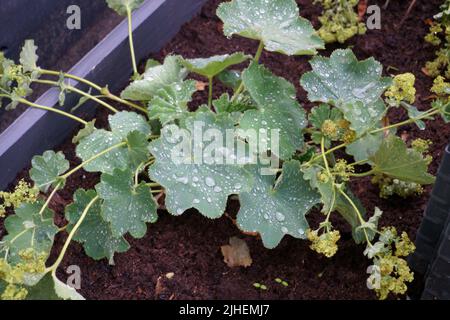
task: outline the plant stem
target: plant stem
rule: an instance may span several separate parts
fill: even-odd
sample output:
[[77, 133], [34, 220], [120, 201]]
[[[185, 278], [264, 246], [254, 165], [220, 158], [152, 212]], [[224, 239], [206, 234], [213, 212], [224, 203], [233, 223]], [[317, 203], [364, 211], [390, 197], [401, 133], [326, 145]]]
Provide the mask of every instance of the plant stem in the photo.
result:
[[331, 172], [330, 171], [328, 162], [326, 158], [326, 155], [324, 145], [325, 141], [324, 137], [322, 137], [321, 142], [321, 152], [325, 167], [330, 179], [332, 178]]
[[[358, 208], [351, 198], [344, 192], [339, 188], [337, 188], [338, 190], [350, 204], [355, 211], [357, 215], [361, 225], [363, 225], [365, 222]], [[372, 245], [368, 237], [367, 232], [365, 229], [363, 229], [365, 236], [367, 242], [369, 246], [373, 246]]]
[[[107, 103], [92, 95], [74, 87], [70, 85], [66, 85], [67, 90], [72, 91], [98, 103], [113, 112], [116, 113], [119, 111]], [[45, 80], [35, 80], [32, 82], [34, 82], [42, 84], [46, 84], [50, 85], [59, 86], [59, 83], [55, 81]]]
[[98, 91], [102, 93], [107, 98], [121, 103], [128, 106], [139, 110], [145, 113], [147, 113], [146, 109], [136, 104], [129, 101], [123, 99], [111, 93], [110, 92], [107, 87], [102, 87], [90, 81], [80, 77], [71, 74], [58, 72], [56, 71], [41, 69], [41, 73], [47, 75], [60, 76], [61, 74], [66, 78], [74, 80], [89, 86]]
[[254, 58], [254, 62], [258, 63], [260, 59], [263, 52], [264, 46], [264, 45], [263, 41], [260, 41], [256, 54]]
[[349, 174], [349, 176], [354, 177], [364, 177], [369, 176], [376, 172], [376, 171], [377, 170], [373, 169], [369, 171], [364, 173], [353, 173]]
[[134, 71], [134, 75], [135, 77], [139, 76], [136, 60], [135, 54], [133, 37], [132, 22], [132, 14], [131, 9], [128, 5], [127, 8], [127, 17], [128, 23], [129, 43], [131, 55], [133, 69]]
[[137, 168], [135, 172], [134, 179], [135, 184], [134, 182], [135, 187], [139, 184], [138, 177], [141, 171], [142, 172], [148, 166], [152, 164], [155, 160], [152, 156], [150, 160], [146, 162], [142, 162]]
[[51, 200], [54, 196], [58, 190], [61, 185], [61, 182], [60, 181], [54, 188], [46, 200], [46, 201], [42, 207], [39, 212], [39, 214], [41, 217], [43, 213], [48, 206]]
[[210, 77], [208, 78], [209, 82], [209, 90], [208, 103], [208, 107], [211, 108], [212, 106], [213, 90], [213, 77]]
[[[262, 54], [264, 48], [264, 44], [263, 41], [260, 41], [257, 51], [253, 60], [255, 63], [259, 63], [260, 58]], [[241, 94], [245, 87], [243, 82], [242, 81], [240, 85], [238, 88], [231, 99], [232, 102], [234, 102], [240, 94]]]
[[153, 187], [160, 187], [161, 185], [157, 183], [147, 183], [146, 186]]
[[364, 160], [357, 161], [349, 164], [349, 166], [355, 166], [364, 164], [369, 161], [368, 159], [364, 159]]
[[126, 145], [128, 143], [124, 142], [121, 142], [121, 143], [114, 145], [104, 150], [87, 160], [82, 163], [76, 167], [65, 174], [61, 176], [61, 178], [66, 179], [74, 173], [81, 169], [86, 165], [91, 162], [104, 155], [115, 149], [119, 148]]
[[145, 108], [134, 103], [123, 99], [117, 96], [112, 94], [107, 87], [101, 89], [101, 93], [106, 97], [114, 101], [121, 103], [130, 107], [138, 110], [146, 114], [148, 112]]
[[62, 73], [57, 71], [42, 69], [41, 70], [41, 74], [47, 75], [60, 76], [61, 74], [66, 78], [67, 78], [78, 81], [78, 82], [83, 83], [89, 86], [98, 91], [100, 91], [103, 89], [100, 86], [90, 81], [80, 77], [70, 74], [66, 73]]
[[29, 101], [25, 99], [22, 98], [18, 100], [20, 103], [28, 105], [34, 108], [41, 109], [47, 111], [56, 113], [69, 118], [80, 123], [84, 125], [86, 125], [89, 123], [84, 120], [78, 117], [64, 111], [57, 109], [40, 105], [37, 104]]
[[62, 261], [70, 243], [76, 233], [87, 215], [90, 209], [95, 203], [99, 198], [99, 196], [97, 196], [91, 200], [84, 210], [80, 218], [75, 225], [69, 234], [69, 235], [55, 263], [47, 270], [51, 270], [53, 275], [55, 275], [57, 269]]
[[421, 120], [429, 117], [439, 113], [440, 111], [439, 109], [433, 108], [432, 108], [419, 117], [415, 118], [411, 118], [407, 120], [378, 129], [371, 131], [370, 134], [381, 132], [395, 128], [413, 123], [418, 120]]
[[[381, 132], [383, 132], [390, 129], [395, 128], [412, 123], [416, 122], [414, 121], [425, 119], [429, 117], [439, 113], [441, 111], [440, 110], [436, 108], [432, 108], [423, 114], [419, 117], [410, 119], [394, 124], [368, 132], [368, 134], [373, 134]], [[348, 146], [348, 143], [344, 143], [337, 146], [326, 151], [325, 154], [326, 155], [345, 147]], [[322, 155], [318, 155], [314, 157], [307, 163], [311, 163], [316, 161], [322, 157]]]

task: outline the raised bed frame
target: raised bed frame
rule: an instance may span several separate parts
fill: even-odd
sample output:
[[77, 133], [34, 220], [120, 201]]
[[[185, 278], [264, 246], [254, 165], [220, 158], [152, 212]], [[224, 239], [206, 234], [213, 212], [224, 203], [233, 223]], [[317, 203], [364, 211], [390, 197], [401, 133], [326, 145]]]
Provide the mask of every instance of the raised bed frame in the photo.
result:
[[[64, 141], [77, 124], [70, 120], [53, 113], [35, 109], [27, 109], [19, 118], [0, 135], [0, 189], [5, 189], [22, 169], [26, 167], [32, 157], [56, 146]], [[140, 8], [133, 13], [133, 25], [135, 41], [135, 53], [138, 61], [144, 59], [149, 53], [157, 52], [177, 33], [181, 26], [191, 18], [207, 0], [146, 0]], [[130, 77], [132, 68], [130, 59], [127, 22], [123, 21], [107, 36], [72, 68], [69, 73], [82, 77], [101, 85], [108, 85], [111, 91], [119, 90], [126, 84]], [[49, 90], [36, 100], [36, 103], [51, 107], [58, 107], [58, 89], [54, 88]], [[67, 96], [63, 109], [67, 111], [76, 105], [79, 99], [77, 95], [72, 94]], [[93, 110], [93, 103], [86, 103], [77, 113]], [[71, 85], [86, 90], [86, 87], [74, 81], [70, 81]]]
[[409, 260], [409, 264], [414, 271], [417, 277], [424, 279], [423, 288], [422, 299], [435, 299], [450, 300], [450, 144], [445, 150], [443, 159], [437, 175], [437, 179], [430, 198], [423, 220], [416, 236], [416, 250]]

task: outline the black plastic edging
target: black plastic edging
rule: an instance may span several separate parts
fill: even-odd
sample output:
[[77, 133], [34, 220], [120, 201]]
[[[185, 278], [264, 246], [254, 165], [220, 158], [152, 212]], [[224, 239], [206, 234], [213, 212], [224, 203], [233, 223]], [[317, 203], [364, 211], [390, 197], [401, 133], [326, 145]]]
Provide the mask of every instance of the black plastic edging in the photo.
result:
[[[35, 109], [28, 109], [9, 127], [0, 136], [0, 189], [4, 189], [29, 162], [32, 157], [56, 146], [66, 139], [77, 124], [56, 114]], [[176, 34], [180, 27], [194, 15], [207, 0], [147, 0], [133, 15], [133, 21], [136, 57], [139, 61], [149, 54], [158, 51]], [[130, 77], [132, 69], [128, 44], [128, 37], [127, 22], [125, 20], [71, 69], [70, 73], [90, 80], [101, 85], [108, 85], [111, 91], [119, 90], [126, 84]], [[58, 105], [58, 90], [54, 87], [42, 95], [36, 102], [40, 104], [53, 107]], [[65, 106], [61, 109], [70, 110], [78, 101], [79, 97], [72, 95], [67, 96]], [[78, 113], [85, 111], [94, 104], [87, 104]], [[72, 81], [71, 84], [85, 90], [87, 88]]]
[[415, 242], [416, 250], [409, 259], [409, 264], [416, 275], [416, 277], [420, 277], [424, 279], [426, 283], [423, 298], [430, 298], [429, 294], [436, 291], [434, 286], [438, 284], [432, 277], [438, 275], [439, 278], [446, 277], [450, 277], [450, 268], [448, 268], [445, 274], [437, 273], [434, 270], [442, 264], [437, 261], [441, 258], [446, 261], [450, 261], [450, 243], [445, 244], [445, 239], [450, 237], [450, 226], [448, 226], [450, 219], [450, 144], [445, 150], [442, 162], [439, 169], [434, 187], [421, 224], [418, 231]]
[[436, 257], [429, 270], [427, 276], [424, 291], [422, 295], [422, 299], [427, 300], [450, 300], [450, 215], [447, 221], [447, 226], [442, 235], [439, 247], [436, 253]]

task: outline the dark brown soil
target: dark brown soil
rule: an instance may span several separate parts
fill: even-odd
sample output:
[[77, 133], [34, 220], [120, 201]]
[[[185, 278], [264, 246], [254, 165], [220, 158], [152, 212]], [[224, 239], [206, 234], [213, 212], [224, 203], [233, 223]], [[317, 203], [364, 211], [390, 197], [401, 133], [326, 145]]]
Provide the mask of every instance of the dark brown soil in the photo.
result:
[[[364, 247], [354, 245], [348, 228], [338, 218], [334, 223], [344, 229], [338, 254], [330, 260], [309, 250], [307, 242], [286, 237], [277, 249], [271, 250], [265, 249], [260, 240], [254, 237], [242, 235], [227, 217], [210, 221], [194, 211], [186, 212], [182, 217], [174, 217], [161, 210], [159, 221], [149, 227], [147, 236], [139, 240], [130, 239], [131, 249], [126, 253], [116, 255], [116, 266], [109, 266], [106, 260], [96, 262], [86, 256], [81, 246], [72, 243], [62, 266], [79, 265], [82, 271], [82, 294], [89, 299], [376, 299], [375, 295], [366, 288], [366, 269], [370, 262], [362, 254]], [[382, 12], [382, 30], [372, 31], [351, 41], [345, 46], [353, 46], [355, 52], [359, 58], [375, 57], [394, 73], [413, 72], [417, 78], [418, 98], [417, 105], [423, 109], [429, 108], [429, 89], [432, 81], [420, 72], [424, 64], [433, 57], [434, 49], [424, 43], [423, 38], [427, 31], [425, 20], [435, 14], [441, 1], [419, 1], [402, 27], [396, 30], [396, 24], [400, 21], [410, 2], [406, 1], [392, 1], [388, 9]], [[187, 24], [177, 36], [154, 58], [161, 59], [169, 53], [181, 54], [186, 57], [204, 57], [236, 51], [255, 52], [257, 45], [254, 41], [236, 37], [228, 41], [222, 34], [220, 22], [215, 16], [215, 10], [220, 0], [211, 0], [203, 9], [200, 15]], [[378, 205], [384, 212], [381, 225], [392, 225], [414, 237], [421, 220], [432, 187], [427, 187], [424, 196], [405, 200], [397, 197], [380, 201], [377, 189], [366, 179], [352, 183], [353, 190], [362, 200], [369, 213]], [[312, 106], [306, 102], [306, 94], [299, 86], [299, 78], [309, 67], [307, 57], [287, 57], [276, 54], [264, 53], [261, 61], [277, 74], [286, 78], [297, 86], [299, 99], [308, 109]], [[425, 131], [419, 131], [415, 126], [406, 126], [400, 130], [410, 139], [420, 137], [430, 139], [434, 142], [432, 149], [434, 159], [430, 170], [435, 173], [441, 158], [441, 154], [450, 137], [450, 129], [439, 120], [429, 124]], [[226, 266], [220, 252], [220, 246], [228, 243], [228, 238], [237, 235], [248, 243], [254, 264], [246, 269], [231, 269]], [[98, 182], [98, 175], [80, 172], [69, 179], [67, 187], [59, 193], [52, 206], [58, 213], [58, 223], [63, 224], [63, 206], [70, 202], [73, 193], [78, 187], [91, 188]], [[299, 0], [302, 15], [316, 23], [320, 9], [311, 5], [311, 0]], [[57, 149], [62, 150], [75, 166], [79, 162], [74, 155], [74, 146], [69, 141]], [[251, 286], [255, 282], [266, 284], [269, 289], [264, 292], [258, 291]], [[53, 256], [60, 250], [65, 236], [58, 236]], [[290, 282], [288, 287], [280, 286], [273, 281], [277, 277]], [[206, 92], [197, 95], [195, 101], [197, 105], [205, 101]], [[400, 111], [392, 115], [393, 120], [401, 119], [404, 115]], [[237, 204], [230, 201], [229, 212], [236, 212]], [[313, 222], [321, 218], [317, 213], [312, 213], [311, 218]], [[99, 112], [101, 123], [105, 124], [105, 112]], [[176, 274], [170, 281], [164, 275], [170, 272]], [[5, 233], [0, 220], [0, 238]], [[66, 276], [61, 267], [59, 275], [63, 280]], [[331, 46], [324, 54], [328, 54], [338, 46]], [[370, 1], [382, 5], [385, 1]], [[216, 95], [223, 89], [219, 86]], [[25, 170], [20, 176], [26, 176]]]

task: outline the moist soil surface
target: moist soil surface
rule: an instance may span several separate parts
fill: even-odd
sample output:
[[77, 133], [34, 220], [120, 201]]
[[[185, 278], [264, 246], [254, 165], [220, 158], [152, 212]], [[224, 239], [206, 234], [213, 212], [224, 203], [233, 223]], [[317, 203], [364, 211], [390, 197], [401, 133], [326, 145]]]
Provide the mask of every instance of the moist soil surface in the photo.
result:
[[[375, 294], [366, 288], [366, 269], [370, 263], [363, 255], [364, 247], [354, 244], [350, 230], [340, 218], [334, 218], [333, 225], [342, 230], [338, 253], [331, 260], [310, 250], [308, 242], [286, 237], [275, 250], [265, 249], [258, 238], [242, 234], [228, 217], [215, 220], [206, 219], [193, 209], [177, 218], [160, 209], [158, 222], [149, 226], [147, 235], [139, 240], [128, 238], [132, 248], [127, 252], [115, 255], [115, 266], [108, 265], [107, 260], [95, 261], [86, 256], [82, 247], [76, 243], [71, 244], [59, 271], [59, 277], [64, 280], [67, 276], [64, 271], [70, 265], [80, 265], [82, 273], [81, 294], [88, 299], [376, 299]], [[388, 9], [382, 11], [382, 30], [368, 31], [366, 35], [354, 38], [344, 45], [332, 45], [320, 54], [328, 55], [335, 49], [341, 47], [352, 47], [360, 60], [373, 56], [384, 65], [386, 74], [413, 72], [417, 78], [417, 105], [421, 111], [430, 107], [429, 90], [433, 81], [422, 73], [422, 68], [434, 55], [434, 48], [426, 44], [423, 39], [428, 29], [425, 21], [438, 12], [439, 0], [417, 2], [409, 17], [401, 27], [397, 26], [408, 8], [409, 1], [391, 1]], [[257, 48], [257, 42], [237, 37], [229, 40], [224, 37], [221, 30], [222, 26], [215, 13], [219, 0], [211, 0], [204, 7], [199, 15], [183, 27], [177, 36], [159, 53], [151, 57], [161, 61], [168, 53], [180, 54], [187, 58], [202, 57], [239, 51], [254, 54]], [[378, 197], [379, 189], [370, 183], [370, 177], [351, 183], [354, 193], [359, 196], [370, 214], [377, 205], [384, 213], [380, 225], [395, 225], [399, 231], [406, 231], [414, 240], [432, 187], [426, 187], [423, 196], [406, 199], [394, 197], [384, 201]], [[290, 57], [264, 52], [261, 61], [275, 73], [286, 78], [297, 86], [299, 100], [308, 110], [312, 105], [306, 102], [306, 94], [299, 86], [299, 77], [309, 70], [308, 57]], [[399, 132], [406, 141], [420, 137], [433, 140], [431, 172], [436, 173], [444, 148], [450, 138], [450, 128], [440, 120], [428, 124], [426, 131], [420, 131], [414, 126], [403, 126]], [[81, 171], [70, 178], [64, 190], [58, 192], [50, 207], [57, 212], [56, 223], [64, 226], [63, 207], [72, 202], [72, 195], [77, 188], [93, 188], [99, 180], [99, 175]], [[237, 236], [247, 241], [253, 261], [252, 267], [231, 269], [223, 262], [220, 247], [227, 244], [231, 236]], [[301, 14], [318, 26], [317, 18], [321, 11], [308, 0], [299, 0]], [[56, 149], [63, 151], [74, 167], [81, 162], [76, 158], [73, 144], [69, 141]], [[64, 243], [66, 234], [59, 234], [50, 260], [54, 259]], [[324, 218], [316, 211], [309, 214], [309, 219], [313, 227]], [[207, 93], [201, 92], [196, 95], [192, 105], [197, 106], [206, 101]], [[97, 113], [99, 127], [106, 126], [107, 113], [101, 110]], [[405, 119], [405, 113], [396, 110], [390, 115], [392, 122]], [[230, 200], [227, 211], [232, 216], [238, 209], [238, 203]], [[256, 290], [253, 285], [256, 281], [269, 287], [267, 291]], [[281, 278], [289, 283], [288, 288], [275, 283], [274, 278]], [[219, 96], [224, 89], [218, 84], [215, 95]], [[28, 178], [26, 169], [16, 179]], [[0, 220], [0, 238], [6, 233]], [[175, 273], [170, 280], [164, 276], [168, 273]], [[385, 1], [373, 1], [382, 6]]]

